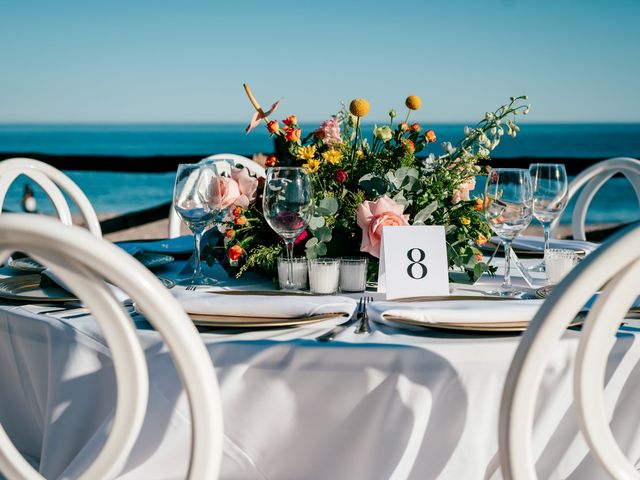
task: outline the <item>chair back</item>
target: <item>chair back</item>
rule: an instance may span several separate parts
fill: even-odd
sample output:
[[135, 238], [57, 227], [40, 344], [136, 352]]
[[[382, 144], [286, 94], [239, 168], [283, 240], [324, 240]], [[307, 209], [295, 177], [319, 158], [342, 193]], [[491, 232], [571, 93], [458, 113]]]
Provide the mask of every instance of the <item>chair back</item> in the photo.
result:
[[[265, 168], [251, 159], [240, 155], [227, 153], [222, 153], [209, 156], [201, 160], [200, 163], [212, 161], [218, 161], [232, 164], [233, 165], [241, 165], [248, 169], [250, 173], [258, 177], [265, 177], [266, 173]], [[180, 219], [175, 210], [172, 199], [172, 203], [169, 214], [169, 229], [168, 234], [169, 238], [175, 238], [180, 236]]]
[[43, 162], [29, 158], [12, 158], [0, 162], [0, 212], [9, 189], [19, 176], [24, 175], [40, 186], [52, 202], [60, 221], [66, 225], [72, 225], [72, 220], [70, 210], [62, 191], [69, 195], [78, 208], [88, 229], [97, 237], [102, 236], [99, 220], [89, 200], [76, 183], [59, 170]]
[[[108, 284], [117, 286], [127, 294], [163, 339], [173, 359], [187, 395], [192, 419], [192, 446], [188, 479], [217, 478], [222, 454], [222, 413], [217, 381], [211, 359], [193, 324], [178, 303], [154, 275], [116, 246], [94, 236], [86, 230], [75, 226], [66, 226], [51, 217], [20, 214], [0, 215], [0, 256], [5, 256], [17, 249], [26, 252], [53, 271], [90, 309], [101, 329], [112, 354], [117, 386], [117, 403], [111, 429], [103, 448], [79, 478], [86, 479], [108, 479], [116, 477], [122, 469], [142, 427], [148, 400], [148, 376], [145, 359], [131, 319], [114, 296]], [[22, 456], [0, 425], [0, 472], [10, 480], [42, 478]]]
[[[569, 185], [568, 197], [570, 201], [579, 191], [572, 217], [572, 237], [577, 240], [586, 240], [586, 214], [591, 202], [598, 191], [610, 178], [617, 174], [622, 174], [630, 181], [640, 204], [640, 160], [626, 157], [617, 157], [599, 162], [581, 172]], [[555, 238], [556, 228], [560, 219], [558, 218], [551, 227], [552, 234]]]
[[499, 444], [502, 473], [505, 479], [523, 480], [536, 478], [532, 441], [533, 421], [538, 391], [553, 344], [558, 341], [570, 323], [593, 295], [605, 285], [586, 318], [580, 337], [574, 373], [574, 396], [580, 427], [593, 455], [612, 477], [618, 479], [640, 479], [640, 474], [629, 461], [616, 443], [609, 426], [609, 411], [605, 406], [603, 392], [607, 359], [618, 327], [640, 292], [640, 225], [636, 225], [618, 234], [587, 257], [557, 286], [541, 307], [519, 344], [506, 379], [500, 411]]

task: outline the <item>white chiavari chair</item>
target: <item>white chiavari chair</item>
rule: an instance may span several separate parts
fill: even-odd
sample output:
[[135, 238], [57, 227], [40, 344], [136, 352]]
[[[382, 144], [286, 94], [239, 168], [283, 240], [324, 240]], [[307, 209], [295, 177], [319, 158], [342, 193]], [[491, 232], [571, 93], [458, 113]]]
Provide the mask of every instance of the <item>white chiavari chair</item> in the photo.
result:
[[604, 399], [605, 371], [608, 355], [616, 332], [622, 320], [640, 292], [640, 226], [634, 226], [618, 234], [587, 257], [556, 287], [540, 309], [520, 342], [506, 379], [500, 411], [499, 444], [502, 473], [505, 479], [528, 480], [536, 478], [532, 433], [537, 394], [553, 344], [559, 340], [569, 324], [596, 291], [603, 289], [587, 316], [581, 332], [574, 373], [574, 396], [580, 428], [589, 446], [591, 453], [612, 477], [619, 480], [640, 479], [640, 474], [617, 445], [609, 425], [610, 420]]
[[[572, 217], [572, 237], [577, 240], [586, 240], [585, 224], [588, 207], [599, 189], [611, 178], [617, 174], [622, 174], [630, 181], [640, 205], [640, 160], [626, 157], [616, 157], [597, 163], [586, 169], [573, 179], [569, 186], [568, 196], [570, 200], [578, 194]], [[555, 237], [559, 218], [552, 226], [551, 234]]]
[[[217, 478], [222, 454], [222, 411], [217, 381], [211, 359], [193, 324], [178, 303], [154, 275], [116, 246], [94, 236], [85, 229], [65, 225], [51, 217], [22, 214], [8, 214], [0, 216], [0, 251], [4, 257], [16, 249], [26, 252], [51, 269], [90, 309], [101, 329], [112, 355], [117, 387], [117, 401], [111, 430], [102, 450], [79, 478], [86, 480], [115, 478], [121, 471], [142, 427], [148, 400], [148, 376], [144, 354], [138, 340], [133, 322], [113, 295], [110, 285], [114, 285], [127, 293], [164, 340], [176, 366], [188, 399], [192, 420], [192, 446], [188, 479], [195, 480]], [[0, 471], [8, 480], [25, 479], [41, 480], [42, 476], [24, 459], [0, 425]]]
[[54, 167], [43, 162], [29, 158], [12, 158], [0, 162], [0, 210], [5, 201], [8, 190], [18, 177], [24, 175], [40, 186], [52, 202], [61, 222], [67, 225], [73, 224], [69, 206], [62, 192], [64, 191], [71, 198], [78, 208], [88, 229], [97, 237], [102, 236], [99, 220], [90, 202], [78, 185], [62, 172]]

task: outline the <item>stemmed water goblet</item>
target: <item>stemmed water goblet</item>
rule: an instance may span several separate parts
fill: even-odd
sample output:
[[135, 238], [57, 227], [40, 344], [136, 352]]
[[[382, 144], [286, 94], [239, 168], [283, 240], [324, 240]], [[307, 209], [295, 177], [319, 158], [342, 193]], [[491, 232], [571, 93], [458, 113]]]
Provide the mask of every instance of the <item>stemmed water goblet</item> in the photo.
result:
[[281, 287], [286, 290], [295, 290], [296, 286], [293, 277], [292, 263], [294, 242], [307, 226], [311, 218], [313, 210], [313, 196], [310, 178], [307, 172], [300, 168], [292, 167], [277, 167], [267, 169], [264, 187], [263, 202], [263, 210], [264, 216], [270, 226], [285, 242], [287, 258], [287, 280]]
[[[549, 249], [549, 240], [551, 224], [563, 213], [568, 201], [568, 181], [564, 164], [549, 164], [537, 163], [530, 165], [529, 170], [532, 181], [533, 193], [533, 216], [542, 224], [544, 232], [544, 253]], [[540, 263], [530, 268], [531, 271], [541, 272], [545, 272], [545, 262], [544, 259]]]
[[201, 163], [199, 164], [180, 164], [177, 170], [174, 191], [174, 207], [178, 215], [194, 234], [194, 242], [195, 262], [192, 276], [187, 278], [179, 279], [180, 283], [191, 285], [212, 285], [218, 283], [216, 280], [203, 276], [200, 256], [202, 235], [205, 229], [219, 217], [221, 210], [219, 203], [219, 195], [215, 195], [220, 178], [215, 164], [209, 163]]
[[511, 281], [511, 251], [512, 241], [531, 223], [533, 206], [533, 193], [531, 179], [529, 172], [523, 169], [500, 168], [490, 170], [485, 187], [484, 214], [486, 220], [490, 227], [502, 241], [504, 248], [505, 262], [504, 281], [500, 290], [489, 293], [505, 296], [514, 296], [520, 293], [513, 288]]

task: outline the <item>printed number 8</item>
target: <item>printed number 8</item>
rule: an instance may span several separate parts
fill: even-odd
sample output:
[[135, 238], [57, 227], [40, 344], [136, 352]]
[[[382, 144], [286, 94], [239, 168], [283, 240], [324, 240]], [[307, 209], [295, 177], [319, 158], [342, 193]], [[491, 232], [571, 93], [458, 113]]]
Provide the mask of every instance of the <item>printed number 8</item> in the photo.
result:
[[[428, 270], [426, 265], [422, 263], [426, 258], [426, 254], [424, 250], [417, 248], [413, 248], [407, 251], [407, 257], [411, 263], [409, 265], [407, 268], [407, 273], [410, 278], [415, 279], [422, 279], [427, 276]], [[418, 259], [415, 258], [417, 251]], [[418, 271], [416, 275], [416, 266]]]

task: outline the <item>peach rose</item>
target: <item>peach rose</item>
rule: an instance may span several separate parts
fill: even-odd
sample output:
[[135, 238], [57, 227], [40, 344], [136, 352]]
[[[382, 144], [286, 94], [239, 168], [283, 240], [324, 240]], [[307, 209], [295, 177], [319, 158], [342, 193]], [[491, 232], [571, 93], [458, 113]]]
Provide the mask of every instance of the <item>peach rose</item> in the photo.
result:
[[210, 190], [210, 198], [211, 206], [219, 210], [223, 210], [231, 206], [236, 204], [236, 200], [240, 197], [240, 188], [238, 184], [234, 179], [225, 177], [215, 177], [211, 179]]
[[256, 194], [258, 187], [258, 179], [250, 175], [247, 168], [241, 168], [231, 167], [231, 173], [232, 179], [238, 184], [239, 194], [235, 201], [234, 205], [247, 209], [252, 202], [256, 199]]
[[403, 214], [404, 207], [385, 195], [374, 201], [365, 201], [357, 207], [357, 224], [362, 230], [363, 234], [361, 246], [361, 251], [370, 253], [374, 257], [379, 258], [382, 232], [383, 228], [387, 226], [399, 226], [408, 225], [409, 214]]

